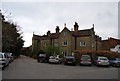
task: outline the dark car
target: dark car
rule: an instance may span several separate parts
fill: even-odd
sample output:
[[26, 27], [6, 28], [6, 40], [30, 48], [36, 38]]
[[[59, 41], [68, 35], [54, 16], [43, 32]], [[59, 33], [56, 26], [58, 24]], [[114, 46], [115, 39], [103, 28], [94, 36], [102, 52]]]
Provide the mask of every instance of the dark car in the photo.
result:
[[64, 64], [67, 65], [76, 65], [76, 61], [74, 56], [66, 56], [64, 59]]
[[39, 63], [40, 61], [41, 63], [44, 62], [48, 62], [49, 57], [45, 54], [39, 54], [37, 59]]
[[90, 65], [91, 66], [92, 65], [92, 61], [90, 55], [82, 55], [80, 58], [80, 65]]
[[120, 66], [120, 58], [114, 58], [110, 59], [110, 65], [115, 66]]

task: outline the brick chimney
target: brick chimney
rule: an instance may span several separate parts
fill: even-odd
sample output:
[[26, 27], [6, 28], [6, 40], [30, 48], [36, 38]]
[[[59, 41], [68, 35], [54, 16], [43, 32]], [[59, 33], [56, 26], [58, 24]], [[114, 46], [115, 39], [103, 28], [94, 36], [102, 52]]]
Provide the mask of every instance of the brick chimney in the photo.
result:
[[74, 32], [77, 32], [79, 27], [78, 23], [76, 21], [74, 27]]
[[50, 36], [51, 32], [49, 31], [48, 30], [47, 35]]
[[59, 33], [60, 29], [59, 30], [59, 26], [56, 26], [56, 33]]

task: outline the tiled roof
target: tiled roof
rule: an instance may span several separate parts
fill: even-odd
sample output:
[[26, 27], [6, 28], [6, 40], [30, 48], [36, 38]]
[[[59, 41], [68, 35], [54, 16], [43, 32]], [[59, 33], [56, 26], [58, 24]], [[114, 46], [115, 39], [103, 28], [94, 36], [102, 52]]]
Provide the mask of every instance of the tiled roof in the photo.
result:
[[[49, 35], [42, 35], [44, 36], [35, 35], [34, 34], [33, 39], [39, 40], [52, 39], [57, 39], [58, 38], [60, 33], [52, 33]], [[85, 30], [78, 30], [77, 32], [73, 31], [69, 31], [71, 32], [73, 36], [77, 37], [90, 36], [91, 36], [91, 29], [87, 29]]]
[[85, 30], [80, 30], [76, 32], [73, 31], [73, 36], [80, 37], [87, 36], [91, 36], [91, 29], [87, 29]]
[[40, 39], [41, 36], [33, 34], [33, 39], [37, 40], [41, 40]]
[[40, 35], [35, 35], [34, 34], [33, 39], [38, 40], [40, 40], [51, 39], [49, 38], [53, 39], [57, 39], [58, 38], [60, 33], [52, 33], [48, 36], [49, 35], [38, 36]]
[[50, 36], [50, 38], [54, 39], [58, 38], [60, 33], [52, 33]]

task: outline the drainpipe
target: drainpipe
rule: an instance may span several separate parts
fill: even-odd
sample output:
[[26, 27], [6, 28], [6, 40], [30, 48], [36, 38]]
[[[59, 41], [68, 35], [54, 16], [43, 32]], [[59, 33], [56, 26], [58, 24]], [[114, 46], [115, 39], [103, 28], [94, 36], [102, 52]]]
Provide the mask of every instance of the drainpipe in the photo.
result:
[[77, 44], [76, 46], [77, 42], [76, 37], [75, 38], [75, 51], [77, 48]]

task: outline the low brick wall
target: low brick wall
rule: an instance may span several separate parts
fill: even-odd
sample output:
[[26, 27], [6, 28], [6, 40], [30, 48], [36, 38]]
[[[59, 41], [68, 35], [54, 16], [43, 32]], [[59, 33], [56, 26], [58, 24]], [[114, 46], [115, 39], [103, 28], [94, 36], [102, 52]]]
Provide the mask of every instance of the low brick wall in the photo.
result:
[[116, 58], [120, 58], [120, 53], [108, 51], [86, 51], [74, 50], [76, 51], [72, 51], [74, 52], [74, 56], [75, 56], [77, 61], [79, 61], [79, 60], [82, 54], [83, 55], [90, 55], [92, 59], [92, 61], [95, 57], [99, 56], [103, 56], [109, 58], [107, 59]]

